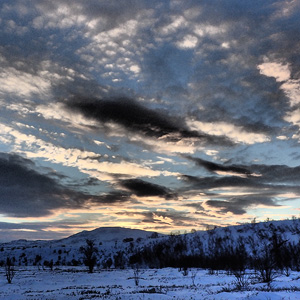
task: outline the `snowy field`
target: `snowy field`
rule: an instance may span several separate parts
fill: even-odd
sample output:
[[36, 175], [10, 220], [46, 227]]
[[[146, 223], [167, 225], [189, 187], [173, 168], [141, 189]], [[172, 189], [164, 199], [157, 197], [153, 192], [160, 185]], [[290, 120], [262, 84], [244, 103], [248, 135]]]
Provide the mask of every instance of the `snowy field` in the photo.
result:
[[3, 268], [1, 271], [0, 278], [0, 299], [11, 300], [21, 300], [25, 299], [38, 300], [97, 299], [139, 299], [143, 300], [152, 299], [229, 299], [261, 299], [268, 300], [291, 299], [300, 299], [300, 273], [293, 273], [288, 277], [282, 275], [277, 277], [269, 287], [267, 284], [258, 283], [250, 274], [248, 280], [250, 284], [245, 291], [237, 291], [234, 277], [221, 272], [217, 275], [209, 275], [207, 270], [199, 270], [193, 269], [189, 270], [188, 275], [184, 276], [179, 270], [170, 268], [164, 269], [154, 269], [140, 270], [138, 278], [140, 283], [136, 287], [134, 275], [134, 270], [97, 270], [92, 274], [88, 274], [83, 268], [62, 268], [51, 271], [49, 270], [38, 270], [37, 267], [28, 267], [26, 268], [19, 268], [13, 280], [12, 284], [8, 284], [5, 277]]

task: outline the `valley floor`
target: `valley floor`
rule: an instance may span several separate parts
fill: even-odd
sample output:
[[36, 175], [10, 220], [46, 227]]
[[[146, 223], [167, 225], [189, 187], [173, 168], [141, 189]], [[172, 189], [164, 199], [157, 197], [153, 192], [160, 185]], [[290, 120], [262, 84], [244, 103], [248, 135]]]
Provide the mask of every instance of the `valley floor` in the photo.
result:
[[293, 300], [300, 299], [300, 273], [292, 272], [289, 277], [281, 275], [274, 280], [270, 286], [254, 281], [254, 275], [249, 274], [247, 281], [250, 285], [243, 291], [237, 291], [234, 276], [221, 272], [210, 276], [206, 270], [191, 269], [185, 277], [178, 269], [145, 269], [139, 271], [139, 285], [135, 286], [134, 273], [133, 269], [119, 270], [96, 270], [94, 274], [89, 274], [82, 268], [60, 268], [52, 271], [48, 270], [39, 270], [35, 267], [19, 267], [11, 285], [7, 283], [3, 267], [0, 271], [0, 299], [11, 300], [65, 300], [72, 299], [81, 300], [88, 299], [131, 300], [166, 299], [183, 300], [196, 299], [207, 300], [219, 299], [284, 300]]

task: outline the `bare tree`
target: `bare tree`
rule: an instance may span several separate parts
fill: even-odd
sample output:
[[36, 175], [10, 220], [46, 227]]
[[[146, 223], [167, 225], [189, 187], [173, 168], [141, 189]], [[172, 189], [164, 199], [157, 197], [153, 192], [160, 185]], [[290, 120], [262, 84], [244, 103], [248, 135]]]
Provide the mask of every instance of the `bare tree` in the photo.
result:
[[274, 258], [272, 254], [272, 251], [270, 251], [270, 245], [264, 244], [264, 247], [260, 256], [256, 258], [255, 263], [256, 270], [259, 272], [259, 276], [262, 282], [266, 283], [270, 283], [273, 281], [277, 274], [276, 269], [276, 264], [274, 260]]
[[8, 283], [11, 284], [12, 282], [13, 277], [14, 279], [15, 273], [14, 265], [12, 261], [9, 257], [7, 257], [5, 265], [5, 272], [6, 278]]
[[80, 252], [84, 255], [83, 260], [84, 264], [88, 267], [89, 273], [93, 273], [93, 270], [97, 262], [97, 258], [96, 254], [98, 253], [98, 249], [95, 246], [95, 244], [93, 240], [86, 239], [86, 245], [81, 247], [80, 248]]
[[139, 267], [138, 264], [135, 264], [133, 267], [134, 275], [134, 279], [136, 287], [137, 286], [139, 285], [140, 273]]

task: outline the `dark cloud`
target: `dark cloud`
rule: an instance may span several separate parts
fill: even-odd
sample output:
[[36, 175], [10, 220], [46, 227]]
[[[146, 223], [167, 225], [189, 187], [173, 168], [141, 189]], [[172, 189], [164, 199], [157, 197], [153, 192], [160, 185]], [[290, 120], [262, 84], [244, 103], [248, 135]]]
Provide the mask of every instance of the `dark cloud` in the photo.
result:
[[252, 165], [250, 166], [253, 171], [253, 172], [258, 173], [262, 175], [259, 179], [263, 182], [268, 183], [285, 184], [289, 184], [292, 188], [292, 186], [299, 187], [300, 181], [300, 166], [292, 167], [291, 167], [284, 165]]
[[[300, 172], [300, 167], [290, 167], [283, 165], [249, 165], [248, 169], [252, 173], [258, 174], [261, 176], [252, 176], [244, 178], [234, 176], [216, 177], [218, 176], [203, 177], [199, 177], [187, 175], [182, 176], [182, 179], [188, 184], [187, 193], [195, 193], [198, 189], [205, 193], [211, 200], [206, 201], [207, 205], [218, 209], [219, 213], [224, 213], [231, 212], [240, 215], [245, 214], [249, 208], [260, 206], [281, 206], [286, 201], [298, 201], [294, 196], [299, 194]], [[234, 187], [247, 191], [247, 195], [231, 196], [228, 190], [225, 194], [219, 193], [209, 193], [209, 189], [221, 189], [224, 188], [231, 188], [233, 193], [235, 193]], [[200, 202], [193, 205], [188, 205], [197, 209], [202, 207]], [[287, 195], [291, 193], [292, 197], [281, 196], [286, 193]], [[213, 169], [218, 166], [213, 166]]]
[[103, 100], [93, 99], [77, 98], [67, 103], [67, 106], [71, 109], [81, 112], [86, 117], [96, 120], [101, 123], [114, 122], [133, 132], [137, 132], [155, 138], [161, 138], [163, 137], [170, 141], [177, 141], [183, 138], [197, 138], [202, 141], [207, 142], [214, 142], [232, 144], [225, 138], [220, 138], [214, 137], [194, 131], [188, 129], [181, 117], [170, 116], [164, 112], [146, 107], [137, 102], [132, 99], [127, 98], [101, 99]]
[[[217, 208], [220, 213], [224, 213], [231, 212], [240, 215], [245, 214], [249, 208], [256, 207], [261, 205], [270, 207], [275, 206], [281, 206], [281, 203], [288, 200], [297, 200], [297, 198], [290, 198], [286, 197], [282, 198], [282, 193], [292, 193], [299, 194], [300, 172], [300, 167], [290, 167], [283, 165], [249, 165], [247, 169], [243, 166], [229, 166], [224, 169], [221, 165], [208, 163], [202, 160], [192, 159], [198, 164], [213, 172], [218, 170], [227, 171], [240, 172], [240, 174], [246, 174], [247, 178], [232, 176], [216, 177], [218, 176], [203, 177], [199, 177], [187, 175], [182, 176], [183, 181], [189, 184], [188, 192], [192, 189], [202, 191], [219, 188], [232, 188], [233, 193], [235, 188], [247, 189], [247, 195], [234, 196], [230, 196], [230, 192], [223, 194], [213, 194], [205, 193], [209, 198], [217, 198], [206, 201], [206, 204], [212, 207]], [[201, 203], [189, 204], [189, 206], [201, 210]], [[253, 173], [253, 176], [248, 175]]]
[[0, 201], [1, 205], [0, 208], [2, 213], [17, 217], [40, 216], [51, 214], [51, 210], [63, 207], [71, 206], [76, 207], [80, 206], [78, 199], [64, 201], [63, 196], [70, 198], [71, 195], [66, 195], [71, 192], [65, 190], [53, 179], [45, 175], [39, 173], [33, 169], [33, 163], [16, 155], [6, 154], [2, 153], [0, 159], [0, 167], [1, 171], [0, 176], [0, 190], [1, 188]]
[[263, 164], [259, 165], [255, 164], [246, 166], [247, 165], [226, 165], [215, 163], [202, 159], [189, 156], [183, 156], [192, 161], [197, 165], [204, 168], [209, 171], [214, 173], [221, 171], [231, 173], [236, 173], [238, 177], [240, 175], [248, 178], [235, 178], [234, 176], [219, 178], [221, 177], [211, 177], [204, 179], [191, 176], [184, 176], [183, 179], [200, 184], [198, 186], [205, 185], [205, 180], [207, 180], [207, 186], [212, 185], [227, 186], [255, 186], [259, 187], [267, 186], [281, 189], [286, 183], [292, 188], [297, 188], [300, 182], [300, 166], [292, 167], [284, 165], [265, 165]]
[[125, 202], [130, 201], [132, 202], [128, 193], [121, 192], [115, 191], [117, 192], [113, 192], [106, 194], [92, 197], [92, 203], [95, 204], [110, 204], [112, 205], [117, 203], [121, 203]]
[[1, 213], [15, 217], [37, 217], [49, 215], [55, 210], [62, 208], [78, 209], [84, 207], [87, 202], [94, 205], [114, 204], [130, 200], [128, 194], [115, 192], [99, 195], [93, 195], [70, 189], [65, 187], [49, 176], [38, 172], [33, 162], [15, 154], [11, 154], [1, 153], [0, 158], [0, 209]]
[[220, 209], [219, 210], [219, 212], [224, 213], [230, 212], [234, 214], [241, 215], [246, 213], [248, 208], [251, 207], [255, 207], [261, 205], [273, 207], [276, 206], [281, 206], [277, 203], [271, 198], [267, 196], [263, 195], [260, 196], [256, 195], [246, 195], [248, 196], [232, 197], [231, 199], [227, 200], [209, 200], [205, 203], [212, 207]]
[[210, 189], [220, 187], [249, 187], [260, 188], [267, 187], [267, 186], [263, 184], [258, 182], [256, 179], [252, 178], [243, 178], [235, 176], [229, 176], [219, 177], [215, 176], [207, 177], [200, 177], [188, 175], [182, 175], [181, 178], [186, 182], [190, 184], [195, 188], [200, 189]]
[[220, 213], [221, 212], [224, 213], [231, 212], [234, 214], [241, 215], [246, 213], [245, 207], [246, 207], [250, 206], [246, 202], [244, 205], [233, 203], [228, 201], [214, 200], [208, 200], [206, 203], [210, 206], [216, 208], [218, 208]]
[[234, 187], [247, 188], [259, 192], [264, 193], [267, 191], [273, 190], [273, 195], [281, 194], [283, 191], [288, 192], [292, 192], [299, 193], [299, 179], [296, 175], [282, 174], [276, 177], [276, 173], [274, 174], [269, 174], [269, 176], [263, 176], [243, 178], [235, 176], [226, 176], [220, 177], [214, 176], [204, 177], [200, 177], [188, 175], [182, 175], [181, 178], [185, 182], [191, 187], [195, 189], [201, 190], [207, 190], [215, 188], [230, 187]]
[[169, 190], [168, 188], [155, 184], [144, 181], [140, 179], [127, 179], [129, 180], [124, 180], [120, 182], [120, 186], [124, 187], [130, 191], [134, 194], [141, 197], [153, 196], [157, 196], [162, 197], [166, 199], [171, 199], [176, 198], [176, 195]]
[[137, 131], [152, 137], [161, 137], [170, 134], [177, 133], [184, 137], [200, 137], [196, 132], [189, 132], [188, 130], [180, 129], [184, 126], [179, 126], [169, 120], [169, 117], [159, 112], [145, 107], [130, 99], [124, 98], [119, 99], [105, 100], [98, 100], [82, 99], [69, 103], [69, 107], [76, 109], [83, 113], [86, 117], [95, 119], [100, 122], [115, 122], [133, 131]]
[[247, 175], [247, 176], [251, 175], [251, 172], [246, 168], [242, 166], [237, 166], [233, 165], [229, 166], [219, 164], [204, 160], [199, 158], [195, 158], [190, 156], [184, 156], [188, 159], [194, 162], [199, 166], [203, 167], [207, 170], [211, 172], [223, 171], [224, 172], [231, 172], [236, 173], [240, 175]]

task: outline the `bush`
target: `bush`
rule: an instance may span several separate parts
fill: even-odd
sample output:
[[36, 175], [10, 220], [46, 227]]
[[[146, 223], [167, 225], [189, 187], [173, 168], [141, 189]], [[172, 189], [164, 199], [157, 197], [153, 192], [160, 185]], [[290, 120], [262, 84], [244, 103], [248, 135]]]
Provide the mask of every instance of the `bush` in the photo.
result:
[[94, 241], [86, 239], [86, 246], [84, 246], [80, 247], [80, 252], [84, 255], [83, 260], [84, 263], [88, 268], [89, 273], [93, 273], [93, 270], [97, 262], [96, 252], [97, 253], [98, 253], [98, 249], [95, 246]]
[[255, 263], [255, 267], [259, 274], [260, 280], [265, 283], [269, 283], [273, 281], [277, 274], [276, 269], [275, 270], [276, 265], [274, 261], [274, 256], [273, 258], [272, 254], [267, 245], [264, 245], [263, 251], [262, 252], [259, 257], [256, 258]]
[[7, 257], [5, 267], [5, 275], [8, 283], [10, 284], [12, 283], [12, 279], [13, 279], [15, 275], [15, 271], [13, 262], [12, 261], [9, 257]]
[[241, 290], [241, 291], [245, 290], [249, 287], [250, 283], [250, 278], [246, 273], [245, 271], [234, 271], [233, 273], [235, 277], [235, 283], [234, 281], [237, 290]]

